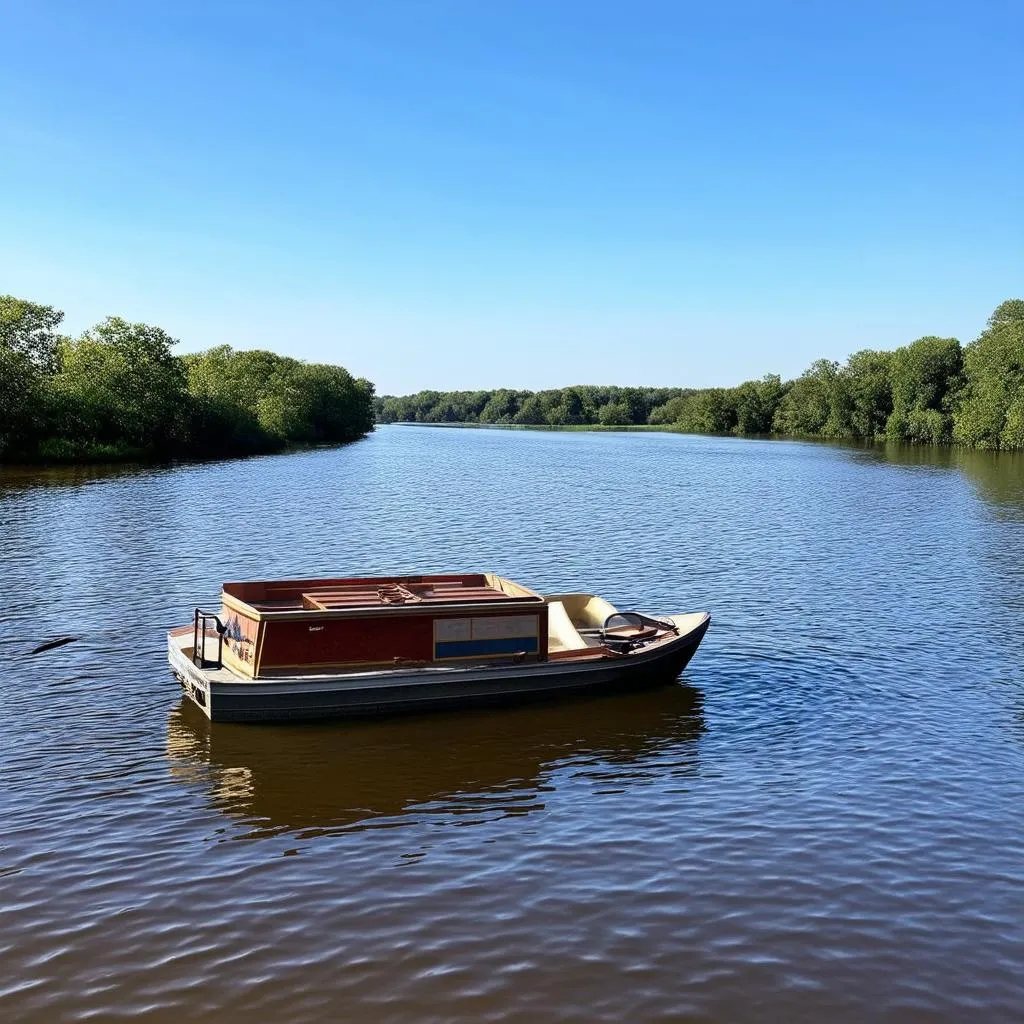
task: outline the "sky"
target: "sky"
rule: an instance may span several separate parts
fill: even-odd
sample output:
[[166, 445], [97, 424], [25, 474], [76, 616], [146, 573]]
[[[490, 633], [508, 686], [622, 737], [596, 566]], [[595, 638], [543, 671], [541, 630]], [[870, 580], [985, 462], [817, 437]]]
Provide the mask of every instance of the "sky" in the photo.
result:
[[580, 384], [724, 386], [773, 372], [792, 378], [821, 356], [841, 360], [858, 348], [893, 348], [927, 334], [973, 339], [999, 301], [1024, 293], [1024, 4], [1014, 2], [788, 2], [652, 0], [394, 0], [272, 3], [4, 0], [0, 68], [0, 291], [57, 306], [74, 335], [110, 314], [161, 326], [188, 352], [224, 343], [343, 365], [385, 394], [494, 387], [541, 388]]

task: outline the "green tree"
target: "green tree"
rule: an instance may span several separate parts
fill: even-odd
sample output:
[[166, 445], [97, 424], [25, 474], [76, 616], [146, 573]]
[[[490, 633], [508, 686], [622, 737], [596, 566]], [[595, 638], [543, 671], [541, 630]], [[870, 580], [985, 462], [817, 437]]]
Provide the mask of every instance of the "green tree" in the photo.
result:
[[727, 388], [710, 388], [693, 392], [684, 399], [681, 416], [678, 422], [679, 427], [687, 432], [706, 433], [730, 433], [735, 431], [737, 424], [737, 412], [734, 397]]
[[914, 443], [939, 443], [950, 439], [952, 423], [952, 403], [961, 386], [962, 352], [958, 339], [927, 336], [892, 352], [890, 366], [890, 380], [892, 389], [893, 411], [888, 420], [886, 432], [889, 439]]
[[423, 421], [429, 423], [453, 423], [466, 422], [459, 403], [451, 397], [443, 397], [423, 416]]
[[785, 393], [781, 378], [777, 375], [767, 375], [758, 381], [747, 381], [732, 390], [731, 402], [736, 409], [736, 420], [735, 431], [740, 434], [757, 434], [770, 433], [776, 412]]
[[374, 385], [364, 378], [354, 378], [344, 367], [328, 364], [306, 364], [302, 371], [300, 382], [308, 396], [308, 407], [316, 441], [334, 443], [349, 441], [361, 437], [374, 428]]
[[846, 388], [850, 401], [850, 423], [853, 435], [860, 438], [875, 439], [884, 436], [887, 422], [893, 410], [892, 390], [890, 380], [891, 353], [882, 351], [861, 350], [849, 357], [842, 373], [846, 379]]
[[48, 376], [53, 370], [58, 342], [57, 330], [63, 318], [63, 313], [53, 308], [9, 295], [0, 296], [0, 457], [10, 453], [32, 451], [46, 427]]
[[964, 372], [965, 384], [954, 414], [954, 437], [959, 443], [982, 448], [1024, 448], [1024, 300], [1014, 299], [1002, 303], [992, 314], [986, 328], [976, 340], [967, 346], [964, 355]]
[[654, 407], [648, 417], [648, 422], [653, 425], [666, 425], [677, 424], [682, 420], [686, 406], [686, 404], [694, 392], [688, 391], [682, 394], [677, 395]]
[[624, 388], [617, 400], [628, 409], [628, 423], [635, 425], [646, 423], [649, 415], [650, 409], [646, 400], [645, 389], [637, 388]]
[[261, 425], [257, 413], [257, 404], [263, 392], [264, 381], [273, 373], [278, 357], [265, 352], [236, 353], [230, 346], [221, 345], [204, 352], [183, 356], [183, 364], [186, 370], [188, 391], [192, 399], [192, 424], [190, 433], [193, 444], [208, 453], [250, 452], [270, 449], [274, 446], [270, 436]]
[[479, 421], [483, 423], [500, 424], [513, 423], [519, 410], [520, 396], [518, 392], [508, 389], [498, 389], [490, 394], [479, 416]]
[[19, 354], [43, 372], [53, 371], [59, 338], [57, 330], [64, 317], [63, 312], [52, 307], [3, 294], [0, 298], [0, 350]]
[[816, 361], [801, 377], [792, 382], [779, 404], [773, 423], [773, 430], [777, 433], [808, 436], [823, 435], [839, 428], [840, 413], [843, 403], [839, 401], [839, 364], [833, 361], [822, 359]]
[[43, 376], [27, 355], [0, 345], [0, 457], [31, 448], [41, 431], [41, 408], [43, 400]]
[[561, 425], [580, 425], [588, 422], [586, 405], [583, 396], [576, 387], [567, 387], [561, 391], [558, 404], [553, 407], [549, 413], [549, 423]]
[[521, 404], [514, 418], [514, 423], [526, 425], [543, 425], [547, 423], [547, 408], [540, 395], [534, 393], [527, 396]]
[[57, 351], [57, 371], [52, 380], [53, 414], [59, 436], [80, 444], [103, 447], [115, 453], [122, 450], [168, 452], [182, 441], [188, 400], [184, 367], [170, 352], [176, 342], [160, 328], [130, 323], [116, 317], [109, 317], [76, 340], [63, 339]]
[[606, 403], [598, 410], [598, 421], [601, 425], [612, 426], [628, 425], [632, 423], [631, 409], [624, 401]]
[[355, 379], [342, 367], [325, 364], [308, 364], [262, 350], [236, 352], [226, 345], [184, 358], [195, 417], [193, 431], [194, 440], [205, 451], [267, 450], [291, 443], [338, 442], [357, 438], [372, 428], [374, 397], [371, 383]]
[[377, 410], [377, 418], [383, 423], [404, 422], [414, 421], [415, 417], [415, 410], [411, 396], [384, 396], [378, 399]]

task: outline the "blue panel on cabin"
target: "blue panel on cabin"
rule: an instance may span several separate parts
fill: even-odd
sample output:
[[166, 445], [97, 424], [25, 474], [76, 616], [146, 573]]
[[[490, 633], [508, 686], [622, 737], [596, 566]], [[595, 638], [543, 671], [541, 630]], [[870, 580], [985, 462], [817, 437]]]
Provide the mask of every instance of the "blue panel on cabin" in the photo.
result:
[[481, 656], [504, 654], [513, 654], [519, 652], [538, 653], [538, 639], [535, 635], [530, 637], [489, 639], [451, 642], [439, 642], [435, 644], [435, 659]]

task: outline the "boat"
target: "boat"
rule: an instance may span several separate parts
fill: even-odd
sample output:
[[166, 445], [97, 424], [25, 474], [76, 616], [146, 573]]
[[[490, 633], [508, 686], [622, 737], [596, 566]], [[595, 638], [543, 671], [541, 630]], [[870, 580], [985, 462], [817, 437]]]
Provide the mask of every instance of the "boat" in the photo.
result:
[[194, 609], [193, 622], [168, 632], [168, 659], [184, 691], [212, 721], [276, 721], [381, 714], [554, 696], [578, 691], [639, 688], [674, 681], [692, 658], [711, 621], [708, 612], [659, 615], [620, 611], [603, 598], [589, 593], [540, 594], [509, 579], [490, 573], [318, 579], [224, 583], [218, 612]]

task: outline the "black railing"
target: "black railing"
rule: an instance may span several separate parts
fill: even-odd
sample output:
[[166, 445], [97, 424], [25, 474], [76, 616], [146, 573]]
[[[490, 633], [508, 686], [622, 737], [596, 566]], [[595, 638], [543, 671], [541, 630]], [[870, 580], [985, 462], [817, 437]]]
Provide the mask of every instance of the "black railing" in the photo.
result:
[[[226, 628], [217, 614], [205, 612], [196, 607], [194, 617], [193, 654], [193, 663], [199, 668], [222, 668], [223, 637]], [[212, 620], [215, 625], [217, 640], [217, 652], [215, 660], [206, 658], [207, 623]]]
[[[578, 632], [583, 637], [595, 638], [604, 646], [616, 653], [625, 654], [645, 645], [655, 638], [654, 631], [667, 632], [679, 635], [679, 629], [671, 619], [663, 620], [635, 612], [616, 612], [606, 617], [602, 627], [579, 628]], [[631, 627], [638, 632], [633, 635], [616, 635], [614, 630]]]

